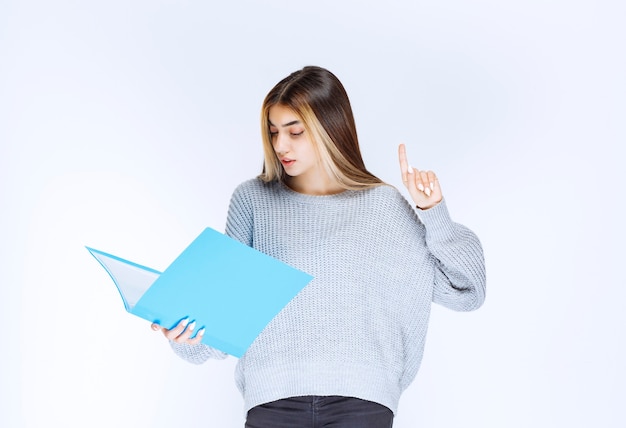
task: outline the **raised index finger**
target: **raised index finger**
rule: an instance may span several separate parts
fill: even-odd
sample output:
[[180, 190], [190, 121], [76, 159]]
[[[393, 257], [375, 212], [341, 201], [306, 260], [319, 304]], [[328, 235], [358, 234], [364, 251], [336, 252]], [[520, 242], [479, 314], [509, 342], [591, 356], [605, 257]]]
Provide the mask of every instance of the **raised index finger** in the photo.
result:
[[406, 149], [404, 144], [400, 144], [399, 147], [398, 151], [400, 167], [402, 175], [403, 180], [406, 181], [406, 179], [405, 175], [407, 172], [409, 167], [408, 164], [406, 154]]

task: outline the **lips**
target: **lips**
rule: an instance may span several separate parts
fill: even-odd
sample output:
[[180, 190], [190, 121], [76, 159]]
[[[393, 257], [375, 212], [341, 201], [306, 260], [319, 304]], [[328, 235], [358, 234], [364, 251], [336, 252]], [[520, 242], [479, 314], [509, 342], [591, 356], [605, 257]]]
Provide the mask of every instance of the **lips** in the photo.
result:
[[281, 158], [280, 161], [285, 167], [290, 166], [294, 163], [295, 163], [295, 160], [287, 158]]

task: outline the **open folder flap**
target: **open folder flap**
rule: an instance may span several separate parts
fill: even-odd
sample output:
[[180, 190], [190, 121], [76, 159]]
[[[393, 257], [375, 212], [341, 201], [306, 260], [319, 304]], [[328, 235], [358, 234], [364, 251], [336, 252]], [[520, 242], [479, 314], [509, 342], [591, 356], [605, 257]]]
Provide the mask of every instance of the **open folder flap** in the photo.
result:
[[98, 261], [108, 273], [117, 287], [127, 311], [131, 312], [134, 307], [139, 300], [160, 275], [159, 271], [143, 266], [118, 257], [92, 248], [86, 247], [89, 251]]

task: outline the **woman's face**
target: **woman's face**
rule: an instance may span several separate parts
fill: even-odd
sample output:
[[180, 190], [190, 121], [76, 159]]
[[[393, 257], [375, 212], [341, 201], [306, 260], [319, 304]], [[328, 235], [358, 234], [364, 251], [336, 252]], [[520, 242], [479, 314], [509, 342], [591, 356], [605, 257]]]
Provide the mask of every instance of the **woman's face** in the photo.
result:
[[289, 108], [279, 105], [274, 105], [269, 110], [269, 126], [273, 148], [287, 175], [291, 177], [290, 183], [301, 182], [303, 184], [307, 181], [316, 179], [322, 170], [317, 153], [301, 119]]

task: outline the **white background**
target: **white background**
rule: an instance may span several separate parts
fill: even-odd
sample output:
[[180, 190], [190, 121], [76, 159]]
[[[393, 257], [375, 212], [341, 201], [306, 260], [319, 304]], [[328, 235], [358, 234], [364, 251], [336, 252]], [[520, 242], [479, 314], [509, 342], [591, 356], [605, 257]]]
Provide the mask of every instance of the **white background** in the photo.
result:
[[327, 67], [342, 80], [352, 100], [364, 157], [370, 170], [391, 184], [400, 186], [396, 155], [397, 143], [406, 142], [413, 166], [437, 171], [454, 219], [475, 230], [484, 244], [488, 269], [488, 298], [479, 311], [461, 315], [435, 306], [421, 372], [401, 400], [395, 427], [626, 427], [622, 405], [626, 399], [625, 293], [622, 155], [617, 146], [626, 142], [626, 59], [623, 2], [562, 0], [316, 1], [217, 2], [205, 1], [0, 1], [0, 290], [0, 316], [3, 330], [0, 372], [0, 427], [243, 427], [242, 402], [233, 382], [234, 358], [194, 367], [176, 358], [163, 338], [140, 319], [127, 314], [111, 280], [84, 248], [85, 244], [161, 270], [207, 225], [222, 230], [232, 188], [261, 171], [259, 112], [263, 96], [279, 79], [309, 63]]

